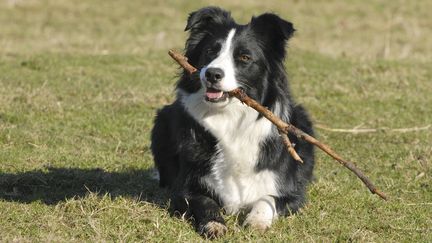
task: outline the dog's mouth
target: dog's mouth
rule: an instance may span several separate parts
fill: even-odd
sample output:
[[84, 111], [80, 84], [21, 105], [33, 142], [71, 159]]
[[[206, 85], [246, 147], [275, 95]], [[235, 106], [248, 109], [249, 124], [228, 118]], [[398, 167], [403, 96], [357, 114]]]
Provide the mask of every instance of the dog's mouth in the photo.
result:
[[206, 94], [205, 92], [205, 97], [206, 101], [207, 101], [215, 103], [225, 101], [228, 97], [228, 93], [222, 91], [214, 88], [207, 87]]

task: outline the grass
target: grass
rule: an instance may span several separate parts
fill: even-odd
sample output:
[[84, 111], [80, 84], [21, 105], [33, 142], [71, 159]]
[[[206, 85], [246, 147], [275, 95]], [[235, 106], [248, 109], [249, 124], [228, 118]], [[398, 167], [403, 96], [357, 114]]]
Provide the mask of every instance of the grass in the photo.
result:
[[[159, 190], [155, 181], [151, 179], [152, 158], [149, 149], [149, 134], [156, 109], [172, 100], [177, 67], [166, 53], [169, 48], [182, 49], [186, 35], [182, 32], [188, 13], [202, 6], [217, 4], [231, 10], [234, 17], [245, 24], [253, 14], [274, 10], [293, 22], [298, 30], [290, 45], [290, 57], [285, 61], [291, 77], [291, 87], [298, 101], [307, 107], [316, 123], [334, 128], [379, 127], [399, 128], [432, 125], [432, 61], [432, 37], [429, 10], [432, 6], [430, 1], [293, 1], [289, 2], [271, 1], [171, 1], [123, 1], [9, 0], [0, 2], [0, 139], [0, 241], [34, 242], [128, 241], [179, 242], [202, 240], [184, 220], [170, 217], [166, 209], [166, 192]], [[317, 153], [316, 181], [309, 188], [309, 203], [300, 214], [278, 220], [268, 233], [262, 235], [237, 225], [236, 216], [226, 217], [231, 231], [219, 241], [309, 241], [432, 242], [432, 177], [432, 129], [417, 132], [401, 133], [386, 131], [358, 135], [332, 132], [318, 129], [319, 137], [347, 158], [352, 158], [392, 200], [385, 202], [370, 194], [357, 178], [322, 153]]]

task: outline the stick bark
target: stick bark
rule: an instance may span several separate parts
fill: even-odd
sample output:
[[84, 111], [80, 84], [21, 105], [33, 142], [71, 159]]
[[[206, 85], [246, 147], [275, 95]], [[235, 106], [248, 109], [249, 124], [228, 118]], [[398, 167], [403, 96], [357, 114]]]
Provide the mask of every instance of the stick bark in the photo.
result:
[[316, 127], [324, 130], [332, 132], [349, 133], [356, 134], [369, 133], [382, 132], [380, 131], [387, 132], [398, 132], [402, 133], [413, 132], [421, 131], [430, 129], [432, 126], [431, 124], [421, 127], [400, 128], [389, 128], [385, 127], [377, 128], [356, 128], [350, 129], [332, 128], [322, 125], [316, 125]]
[[295, 150], [293, 145], [290, 140], [287, 134], [281, 131], [279, 131], [279, 133], [282, 139], [282, 141], [286, 147], [287, 149], [294, 159], [295, 160], [301, 163], [303, 163], [303, 161], [300, 156], [299, 156]]
[[[254, 109], [265, 117], [277, 127], [282, 137], [283, 142], [287, 147], [294, 159], [302, 161], [301, 159], [295, 151], [287, 135], [290, 133], [294, 135], [298, 138], [306, 141], [316, 146], [354, 173], [365, 185], [369, 189], [371, 193], [377, 195], [384, 200], [388, 199], [386, 195], [376, 187], [368, 177], [366, 177], [362, 171], [356, 167], [354, 163], [344, 159], [330, 148], [330, 147], [304, 132], [291, 124], [285, 122], [278, 117], [265, 107], [259, 104], [258, 102], [247, 96], [243, 90], [238, 88], [228, 92], [229, 95], [235, 97], [248, 106]], [[180, 54], [170, 49], [169, 55], [190, 74], [199, 71], [187, 62], [187, 58]], [[294, 150], [294, 153], [290, 152]]]

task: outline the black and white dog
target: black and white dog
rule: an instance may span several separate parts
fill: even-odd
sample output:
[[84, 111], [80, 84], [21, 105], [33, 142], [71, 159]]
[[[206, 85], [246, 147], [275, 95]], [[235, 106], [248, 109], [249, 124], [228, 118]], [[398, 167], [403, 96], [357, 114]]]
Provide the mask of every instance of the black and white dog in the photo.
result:
[[215, 7], [207, 7], [191, 13], [185, 30], [190, 31], [190, 35], [186, 43], [186, 55], [192, 65], [200, 69], [194, 76], [183, 73], [177, 85], [177, 98], [173, 104], [164, 107], [158, 113], [152, 133], [152, 150], [156, 166], [160, 176], [160, 186], [169, 188], [172, 194], [171, 203], [172, 211], [192, 217], [199, 232], [208, 237], [217, 237], [225, 233], [226, 229], [221, 213], [221, 207], [228, 213], [247, 212], [244, 224], [260, 230], [266, 230], [279, 215], [286, 215], [296, 212], [305, 202], [305, 193], [306, 187], [311, 178], [314, 165], [314, 151], [311, 145], [290, 136], [296, 150], [305, 163], [300, 164], [293, 159], [284, 146], [276, 128], [264, 117], [235, 98], [228, 97], [226, 92], [240, 87], [251, 97], [267, 107], [278, 116], [309, 134], [313, 134], [311, 121], [303, 108], [295, 104], [290, 94], [287, 77], [284, 69], [285, 47], [287, 41], [294, 33], [293, 25], [274, 14], [268, 13], [253, 18], [249, 24], [239, 25], [231, 18], [230, 13]]

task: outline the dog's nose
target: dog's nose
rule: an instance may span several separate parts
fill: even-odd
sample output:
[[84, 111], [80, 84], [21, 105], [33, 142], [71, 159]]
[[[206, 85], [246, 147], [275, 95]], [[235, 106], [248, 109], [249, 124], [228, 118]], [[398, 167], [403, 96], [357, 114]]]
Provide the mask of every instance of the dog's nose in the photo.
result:
[[216, 83], [222, 80], [224, 76], [224, 73], [222, 69], [218, 68], [207, 68], [206, 72], [205, 73], [206, 80], [211, 83]]

